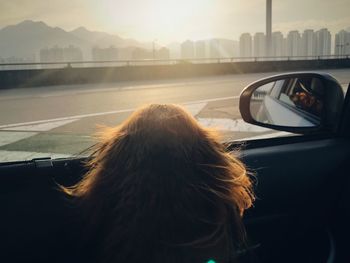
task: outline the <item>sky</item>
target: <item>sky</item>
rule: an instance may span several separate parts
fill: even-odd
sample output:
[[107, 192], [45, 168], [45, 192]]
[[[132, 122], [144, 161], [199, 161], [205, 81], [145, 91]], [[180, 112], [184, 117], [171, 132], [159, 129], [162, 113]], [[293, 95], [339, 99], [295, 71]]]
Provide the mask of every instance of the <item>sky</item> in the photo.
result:
[[[9, 0], [0, 0], [0, 28], [26, 20], [42, 21], [51, 26], [57, 26], [67, 30], [72, 30], [78, 27], [83, 26], [91, 30], [102, 31], [118, 35], [127, 38], [132, 38], [142, 41], [155, 41], [166, 44], [175, 41], [183, 41], [187, 39], [195, 40], [216, 37], [228, 38], [238, 40], [241, 33], [248, 32], [252, 33], [265, 31], [265, 0], [132, 0]], [[317, 30], [324, 27], [329, 28], [333, 34], [342, 29], [350, 28], [350, 0], [273, 0], [273, 31], [281, 31], [285, 34], [290, 30], [303, 30], [308, 28]]]

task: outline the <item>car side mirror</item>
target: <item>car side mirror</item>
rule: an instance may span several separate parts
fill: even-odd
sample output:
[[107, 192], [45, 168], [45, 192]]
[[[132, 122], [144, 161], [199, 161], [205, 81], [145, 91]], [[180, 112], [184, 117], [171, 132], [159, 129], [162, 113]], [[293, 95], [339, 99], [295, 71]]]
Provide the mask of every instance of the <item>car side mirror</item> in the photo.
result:
[[341, 111], [344, 99], [344, 93], [340, 85], [331, 75], [323, 73], [303, 72], [299, 73], [290, 73], [273, 76], [259, 80], [247, 86], [241, 93], [239, 106], [243, 120], [252, 124], [277, 130], [305, 134], [317, 132], [324, 132], [335, 131]]

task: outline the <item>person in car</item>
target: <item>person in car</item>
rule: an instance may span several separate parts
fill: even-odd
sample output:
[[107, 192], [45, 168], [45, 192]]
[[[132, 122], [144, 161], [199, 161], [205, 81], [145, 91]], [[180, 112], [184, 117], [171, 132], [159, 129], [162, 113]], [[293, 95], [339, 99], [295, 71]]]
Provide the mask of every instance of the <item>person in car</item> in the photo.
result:
[[254, 200], [251, 177], [247, 171], [245, 165], [231, 153], [227, 152], [216, 133], [203, 127], [187, 112], [179, 106], [171, 105], [152, 104], [136, 111], [118, 127], [108, 129], [102, 133], [102, 138], [88, 164], [89, 170], [78, 184], [70, 188], [64, 188], [65, 192], [74, 198], [84, 222], [82, 233], [81, 250], [77, 253], [84, 256], [84, 262], [182, 262], [236, 262], [238, 253], [245, 247], [245, 232], [241, 218], [244, 211], [251, 206]]
[[296, 86], [293, 88], [293, 92], [290, 96], [290, 98], [296, 106], [302, 109], [307, 112], [315, 115], [316, 116], [321, 117], [323, 108], [323, 95], [324, 91], [323, 84], [319, 80], [315, 78], [311, 79], [300, 79], [296, 82]]
[[296, 93], [290, 96], [291, 100], [298, 106], [302, 109], [308, 112], [320, 117], [322, 113], [323, 106], [322, 101], [316, 98], [316, 97], [309, 93], [305, 92], [296, 92]]

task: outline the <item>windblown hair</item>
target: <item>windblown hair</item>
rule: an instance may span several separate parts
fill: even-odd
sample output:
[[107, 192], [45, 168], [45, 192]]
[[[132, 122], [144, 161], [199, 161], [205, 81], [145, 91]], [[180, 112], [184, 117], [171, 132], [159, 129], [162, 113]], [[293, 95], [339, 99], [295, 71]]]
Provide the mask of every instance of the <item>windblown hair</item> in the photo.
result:
[[250, 207], [254, 199], [251, 180], [244, 164], [226, 149], [215, 132], [201, 127], [193, 117], [180, 106], [152, 104], [136, 111], [118, 127], [108, 129], [101, 134], [101, 140], [87, 165], [89, 170], [78, 184], [64, 190], [74, 198], [81, 209], [86, 225], [85, 231], [86, 250], [93, 254], [97, 262], [205, 262], [211, 258], [220, 262], [229, 262], [245, 240], [245, 234], [241, 219], [244, 210]]

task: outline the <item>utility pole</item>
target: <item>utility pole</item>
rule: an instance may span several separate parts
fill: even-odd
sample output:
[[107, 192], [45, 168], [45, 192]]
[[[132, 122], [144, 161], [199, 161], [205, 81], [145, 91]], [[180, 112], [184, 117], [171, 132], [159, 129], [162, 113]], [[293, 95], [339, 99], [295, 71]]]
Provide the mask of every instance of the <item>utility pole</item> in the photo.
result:
[[152, 49], [153, 53], [152, 51], [153, 55], [153, 60], [155, 60], [155, 54], [156, 50], [155, 49], [155, 45], [156, 39], [154, 39], [152, 43], [153, 45], [152, 44]]
[[272, 56], [272, 0], [266, 0], [266, 56]]

